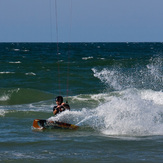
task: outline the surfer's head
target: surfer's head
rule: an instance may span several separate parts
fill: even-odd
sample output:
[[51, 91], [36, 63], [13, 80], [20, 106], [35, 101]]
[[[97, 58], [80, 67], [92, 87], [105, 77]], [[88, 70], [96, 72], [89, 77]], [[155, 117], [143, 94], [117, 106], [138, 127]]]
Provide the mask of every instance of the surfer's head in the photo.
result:
[[56, 103], [57, 101], [59, 105], [63, 103], [63, 97], [61, 96], [57, 96], [55, 99]]

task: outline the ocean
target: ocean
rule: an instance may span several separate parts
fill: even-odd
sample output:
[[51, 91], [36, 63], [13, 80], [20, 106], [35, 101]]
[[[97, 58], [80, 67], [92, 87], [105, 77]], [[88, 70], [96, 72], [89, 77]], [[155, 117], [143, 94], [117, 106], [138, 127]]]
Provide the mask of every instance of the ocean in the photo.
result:
[[[81, 163], [86, 162], [93, 163], [97, 162], [124, 163], [163, 163], [163, 43], [57, 43], [0, 43], [0, 147], [0, 162], [13, 162], [17, 163], [22, 162], [42, 162]], [[40, 131], [32, 128], [33, 119], [45, 119], [64, 122], [74, 124], [79, 126], [78, 130], [62, 129], [51, 129]], [[52, 111], [55, 104], [54, 98], [61, 94], [69, 104], [72, 110], [63, 112], [54, 117]]]

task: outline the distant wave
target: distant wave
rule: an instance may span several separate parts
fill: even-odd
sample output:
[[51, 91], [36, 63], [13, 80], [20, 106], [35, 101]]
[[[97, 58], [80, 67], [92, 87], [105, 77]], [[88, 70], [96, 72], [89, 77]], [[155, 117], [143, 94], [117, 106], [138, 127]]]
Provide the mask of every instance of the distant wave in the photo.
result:
[[91, 56], [87, 57], [83, 57], [82, 59], [84, 60], [93, 59], [93, 57]]
[[29, 73], [25, 73], [25, 75], [31, 75], [35, 76], [37, 74], [33, 72], [27, 72]]
[[25, 49], [21, 50], [23, 49], [16, 49], [16, 48], [11, 50], [16, 51], [28, 52], [30, 50]]
[[4, 95], [0, 97], [0, 101], [5, 101], [9, 100], [10, 97], [8, 95]]
[[0, 72], [0, 74], [14, 74], [16, 72], [11, 72], [8, 71], [4, 72]]
[[25, 49], [27, 50], [21, 50], [24, 52], [28, 52], [30, 50]]
[[13, 51], [20, 51], [20, 49], [13, 49]]
[[16, 62], [11, 61], [11, 62], [8, 63], [15, 64], [20, 64], [22, 62], [18, 61], [14, 61]]
[[10, 88], [12, 89], [0, 89], [0, 105], [16, 105], [32, 103], [41, 101], [48, 100], [53, 98], [53, 95], [50, 93], [45, 92], [33, 89], [23, 88], [18, 88], [14, 89]]
[[1, 116], [4, 117], [7, 112], [8, 111], [3, 110], [5, 109], [0, 109], [0, 118]]

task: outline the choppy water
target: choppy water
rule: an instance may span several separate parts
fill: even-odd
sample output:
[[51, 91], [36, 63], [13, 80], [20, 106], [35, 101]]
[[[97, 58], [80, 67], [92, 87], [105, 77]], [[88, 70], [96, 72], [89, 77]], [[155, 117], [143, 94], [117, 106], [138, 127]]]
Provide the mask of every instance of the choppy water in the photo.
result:
[[[61, 43], [59, 45], [59, 54], [57, 54], [57, 45], [48, 43], [0, 43], [0, 105], [0, 161], [3, 162], [60, 162], [163, 162], [163, 69], [163, 43], [157, 43]], [[74, 131], [70, 130], [58, 130], [36, 131], [31, 128], [33, 120], [37, 118], [63, 121], [81, 126], [78, 130]], [[68, 101], [71, 107], [71, 111], [67, 111], [55, 117], [52, 116], [53, 98], [61, 93]]]

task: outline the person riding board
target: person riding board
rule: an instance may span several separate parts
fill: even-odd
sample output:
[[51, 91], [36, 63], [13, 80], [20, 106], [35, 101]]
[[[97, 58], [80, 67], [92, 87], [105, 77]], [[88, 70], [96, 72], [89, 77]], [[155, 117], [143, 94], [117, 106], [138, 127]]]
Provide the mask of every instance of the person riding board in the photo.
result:
[[57, 106], [54, 106], [53, 109], [53, 114], [55, 115], [62, 112], [66, 110], [70, 110], [70, 106], [66, 103], [63, 102], [63, 97], [61, 96], [57, 96], [55, 99]]

